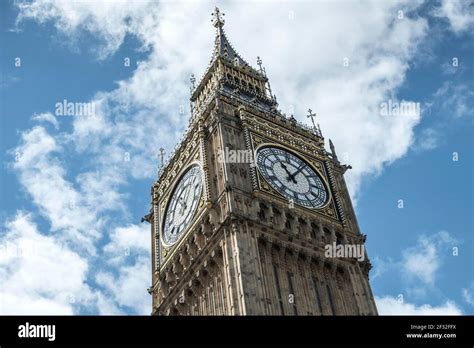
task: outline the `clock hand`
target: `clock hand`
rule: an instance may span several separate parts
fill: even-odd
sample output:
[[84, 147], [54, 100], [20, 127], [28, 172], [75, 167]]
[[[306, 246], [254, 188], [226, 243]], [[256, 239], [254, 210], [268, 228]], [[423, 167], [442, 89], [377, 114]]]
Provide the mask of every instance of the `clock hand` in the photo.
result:
[[186, 202], [181, 201], [183, 200], [183, 196], [180, 196], [178, 200], [178, 201], [180, 204], [181, 209], [180, 210], [180, 215], [182, 215], [184, 211], [187, 207]]
[[292, 181], [296, 184], [297, 184], [296, 180], [292, 176], [287, 167], [283, 162], [280, 162], [280, 164], [282, 167], [286, 172], [288, 174], [287, 181]]
[[187, 188], [186, 186], [186, 190], [183, 196], [187, 199], [189, 199], [188, 194], [190, 189], [192, 185], [192, 183], [188, 183]]
[[287, 181], [293, 180], [291, 178], [291, 175], [287, 167], [283, 162], [279, 162], [281, 166], [285, 171], [288, 174]]
[[287, 172], [288, 172], [288, 170], [286, 166], [283, 162], [279, 162], [282, 168]]
[[305, 165], [304, 164], [300, 166], [297, 170], [297, 171], [292, 174], [290, 174], [290, 176], [294, 182], [295, 180], [295, 175], [296, 175], [302, 171], [304, 169]]
[[187, 197], [187, 196], [192, 185], [191, 181], [189, 184], [188, 182], [188, 185], [186, 189], [185, 197]]

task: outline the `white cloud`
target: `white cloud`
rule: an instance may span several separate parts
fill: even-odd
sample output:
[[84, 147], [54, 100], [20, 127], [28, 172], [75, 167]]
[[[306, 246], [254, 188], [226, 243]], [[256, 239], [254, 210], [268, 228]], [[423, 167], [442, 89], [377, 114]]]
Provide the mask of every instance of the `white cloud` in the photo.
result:
[[[445, 81], [433, 94], [428, 102], [425, 102], [422, 113], [428, 117], [437, 117], [437, 122], [429, 127], [418, 131], [418, 135], [414, 145], [414, 150], [424, 151], [436, 148], [446, 138], [441, 136], [449, 128], [454, 126], [458, 127], [459, 123], [452, 120], [462, 121], [474, 115], [474, 91], [466, 84], [462, 82]], [[450, 74], [461, 74], [465, 69], [465, 62], [458, 67], [454, 67], [448, 63], [443, 64], [443, 69], [447, 72], [448, 67], [451, 67]]]
[[70, 182], [65, 179], [67, 174], [58, 157], [54, 157], [64, 151], [57, 139], [49, 134], [43, 127], [37, 126], [22, 133], [22, 142], [15, 150], [17, 160], [13, 164], [13, 168], [17, 170], [21, 184], [31, 196], [43, 215], [49, 220], [53, 231], [61, 231], [65, 234], [60, 236], [64, 240], [76, 240], [76, 245], [94, 254], [93, 242], [99, 237], [98, 231], [104, 223], [97, 215], [100, 211], [100, 206], [92, 206], [85, 200], [86, 196], [81, 195]]
[[44, 113], [38, 114], [35, 114], [33, 115], [32, 120], [38, 121], [42, 122], [42, 121], [51, 123], [54, 127], [56, 129], [60, 128], [59, 127], [59, 124], [56, 118], [52, 113], [48, 112]]
[[435, 129], [431, 128], [425, 128], [421, 133], [418, 140], [417, 144], [417, 148], [421, 150], [431, 150], [437, 147], [439, 140], [439, 135], [437, 131]]
[[[135, 263], [129, 266], [122, 265], [118, 268], [119, 274], [117, 277], [113, 272], [101, 272], [96, 275], [96, 279], [97, 283], [106, 289], [106, 294], [112, 297], [112, 299], [122, 311], [126, 310], [131, 311], [136, 314], [147, 315], [151, 314], [151, 296], [147, 293], [147, 289], [151, 284], [150, 278], [151, 270], [150, 261], [148, 257], [139, 257]], [[103, 309], [101, 314], [108, 314]]]
[[[101, 285], [112, 301], [117, 308], [127, 307], [137, 314], [149, 315], [151, 311], [151, 297], [146, 290], [151, 284], [151, 267], [149, 254], [150, 248], [150, 231], [148, 223], [147, 224], [131, 225], [116, 228], [110, 235], [110, 240], [108, 244], [104, 246], [104, 257], [111, 269], [100, 271], [95, 277], [97, 283]], [[114, 309], [101, 308], [102, 314], [107, 314], [114, 313]]]
[[380, 315], [463, 315], [462, 311], [453, 301], [448, 301], [438, 306], [433, 306], [428, 304], [418, 305], [405, 302], [401, 302], [396, 298], [389, 296], [382, 297], [375, 297], [378, 311]]
[[434, 15], [438, 17], [442, 17], [447, 19], [452, 29], [455, 33], [460, 33], [464, 31], [468, 31], [474, 29], [474, 10], [471, 1], [461, 0], [442, 0], [440, 6], [434, 10]]
[[441, 231], [430, 236], [422, 235], [418, 240], [418, 244], [403, 251], [402, 270], [407, 276], [417, 279], [427, 284], [433, 284], [435, 280], [437, 271], [438, 271], [442, 263], [443, 254], [451, 252], [451, 247], [456, 241], [447, 231]]
[[[124, 176], [116, 175], [113, 167], [99, 168], [99, 172], [83, 172], [76, 175], [74, 184], [66, 179], [67, 173], [60, 158], [66, 144], [61, 142], [63, 138], [50, 135], [43, 127], [38, 126], [22, 133], [22, 143], [14, 150], [17, 160], [12, 166], [19, 174], [20, 181], [24, 188], [32, 197], [35, 204], [51, 224], [51, 229], [46, 229], [45, 237], [40, 235], [30, 218], [20, 214], [10, 226], [29, 234], [16, 241], [14, 232], [1, 237], [0, 242], [8, 246], [20, 244], [39, 247], [41, 252], [40, 259], [23, 259], [35, 263], [36, 267], [19, 267], [15, 258], [4, 258], [3, 262], [8, 272], [1, 275], [6, 278], [1, 291], [6, 304], [0, 308], [0, 313], [14, 313], [15, 307], [18, 313], [27, 313], [30, 306], [32, 313], [57, 313], [72, 314], [75, 307], [67, 302], [73, 298], [77, 307], [106, 314], [123, 313], [123, 305], [131, 307], [126, 312], [145, 314], [144, 308], [150, 300], [150, 296], [146, 292], [151, 274], [149, 256], [150, 245], [149, 224], [120, 226], [120, 221], [115, 222], [110, 218], [99, 218], [100, 213], [123, 209], [123, 198], [118, 189]], [[71, 272], [70, 277], [61, 274], [68, 271], [72, 266], [80, 275], [83, 282], [103, 274], [118, 274], [118, 278], [112, 283], [103, 284], [105, 289], [96, 289], [90, 292], [81, 290], [79, 295], [72, 290], [79, 284], [67, 284], [67, 280], [80, 278], [77, 273]], [[109, 233], [110, 242], [102, 250], [98, 244], [103, 236]], [[45, 281], [40, 281], [33, 287], [25, 281], [37, 281], [36, 277], [43, 277]], [[15, 286], [33, 289], [31, 293], [20, 292]], [[69, 248], [80, 254], [73, 254], [78, 258], [69, 262], [71, 257]], [[87, 274], [78, 266], [83, 265], [87, 267], [89, 262], [91, 267]], [[126, 248], [129, 252], [125, 257], [120, 257], [120, 253], [124, 254]], [[65, 250], [59, 250], [57, 245], [64, 246]], [[64, 287], [56, 289], [58, 282]], [[34, 276], [28, 276], [28, 272], [34, 272]], [[64, 288], [71, 288], [69, 292], [63, 291]], [[115, 294], [112, 299], [106, 294]], [[137, 256], [136, 260], [131, 258]]]
[[430, 243], [423, 243], [423, 245], [405, 252], [404, 257], [404, 269], [408, 274], [413, 275], [420, 279], [426, 283], [433, 283], [435, 274], [439, 267], [437, 251], [435, 246]]
[[[147, 231], [144, 225], [119, 227], [111, 235], [111, 240], [107, 245], [102, 259], [108, 262], [89, 265], [92, 259], [72, 251], [67, 243], [63, 243], [53, 236], [44, 235], [39, 232], [30, 215], [18, 211], [14, 219], [7, 222], [5, 234], [0, 238], [0, 313], [21, 315], [50, 314], [80, 314], [83, 309], [104, 314], [119, 314], [123, 313], [150, 314], [151, 298], [146, 290], [150, 285], [151, 264], [148, 255], [150, 249], [149, 236], [143, 236]], [[101, 287], [91, 289], [88, 284], [88, 280], [91, 275]], [[131, 248], [127, 252], [124, 248]]]
[[396, 273], [410, 286], [409, 292], [420, 297], [426, 296], [427, 284], [432, 289], [438, 276], [438, 272], [443, 265], [446, 258], [452, 255], [452, 249], [458, 241], [446, 231], [440, 231], [429, 235], [423, 234], [419, 236], [416, 244], [401, 251], [401, 258], [390, 258], [384, 259], [377, 256], [373, 257], [374, 267], [374, 272], [372, 279]]
[[141, 224], [139, 225], [130, 225], [116, 228], [110, 235], [111, 243], [107, 244], [103, 249], [107, 252], [117, 254], [121, 254], [129, 252], [135, 250], [138, 252], [149, 252], [150, 248], [150, 229], [148, 224]]
[[148, 1], [136, 1], [130, 2], [125, 0], [103, 1], [96, 3], [92, 7], [90, 1], [68, 1], [61, 0], [53, 2], [46, 0], [39, 0], [31, 2], [18, 1], [18, 5], [20, 12], [16, 22], [19, 23], [28, 18], [32, 18], [41, 23], [52, 22], [58, 31], [66, 34], [75, 39], [79, 31], [85, 30], [99, 35], [101, 49], [94, 52], [98, 54], [98, 59], [104, 59], [108, 56], [116, 51], [129, 31], [133, 32], [136, 25], [135, 19], [145, 17], [147, 9], [158, 4]]
[[386, 261], [377, 255], [376, 256], [372, 258], [371, 262], [373, 263], [373, 269], [370, 274], [371, 278], [372, 281], [382, 276], [388, 272], [392, 271], [394, 269], [398, 269], [397, 264], [393, 259], [389, 257]]
[[68, 248], [66, 244], [59, 244], [55, 238], [40, 234], [30, 215], [18, 211], [14, 219], [7, 222], [5, 235], [1, 237], [0, 250], [0, 313], [5, 314], [27, 315], [36, 314], [75, 314], [75, 303], [86, 300], [90, 295], [90, 290], [85, 283], [88, 266], [87, 262], [74, 252]]
[[462, 296], [465, 302], [467, 302], [469, 305], [474, 306], [474, 296], [472, 290], [474, 287], [474, 282], [471, 286], [471, 289], [465, 288], [462, 289]]
[[[395, 275], [403, 280], [404, 289], [404, 293], [408, 294], [412, 301], [416, 300], [422, 302], [426, 301], [434, 294], [439, 297], [441, 291], [436, 287], [436, 282], [439, 277], [439, 272], [445, 261], [446, 257], [453, 254], [452, 248], [457, 242], [455, 238], [445, 231], [441, 231], [430, 235], [421, 235], [418, 239], [416, 245], [403, 250], [401, 259], [390, 259], [385, 260], [375, 257], [375, 273], [372, 279], [382, 277], [389, 278]], [[446, 299], [444, 304], [439, 305], [435, 305], [427, 303], [423, 304], [418, 304], [406, 302], [394, 297], [386, 295], [387, 296], [376, 296], [376, 302], [380, 314], [411, 315], [439, 315], [462, 314], [460, 307], [452, 300]]]
[[474, 112], [474, 105], [473, 101], [474, 97], [474, 92], [470, 87], [463, 83], [454, 83], [451, 81], [446, 81], [433, 95], [434, 106], [450, 118], [452, 117], [459, 118], [472, 116]]

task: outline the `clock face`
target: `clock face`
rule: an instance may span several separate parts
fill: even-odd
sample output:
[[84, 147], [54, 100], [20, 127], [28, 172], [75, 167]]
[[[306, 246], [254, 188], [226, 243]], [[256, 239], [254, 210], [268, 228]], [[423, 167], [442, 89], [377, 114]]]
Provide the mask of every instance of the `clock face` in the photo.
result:
[[257, 151], [257, 165], [261, 174], [270, 185], [274, 189], [286, 198], [291, 201], [309, 208], [319, 208], [325, 205], [328, 199], [328, 192], [324, 183], [320, 176], [307, 162], [287, 151], [276, 147], [264, 147]]
[[182, 175], [173, 192], [172, 197], [169, 203], [164, 217], [163, 238], [164, 243], [168, 245], [174, 244], [180, 237], [191, 222], [194, 215], [197, 209], [202, 190], [202, 172], [199, 165], [193, 165]]

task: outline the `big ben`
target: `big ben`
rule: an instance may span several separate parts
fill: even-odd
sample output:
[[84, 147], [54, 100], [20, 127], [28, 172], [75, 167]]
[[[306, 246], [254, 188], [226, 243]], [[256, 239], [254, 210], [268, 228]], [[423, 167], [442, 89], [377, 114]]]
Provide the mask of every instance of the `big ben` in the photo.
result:
[[[364, 249], [365, 237], [360, 231], [343, 175], [349, 166], [340, 163], [333, 145], [329, 139], [330, 152], [325, 149], [325, 139], [315, 122], [311, 128], [280, 112], [275, 98], [272, 94], [268, 77], [259, 59], [257, 68], [252, 67], [233, 48], [225, 35], [223, 14], [216, 8], [213, 17], [216, 35], [211, 61], [201, 80], [192, 86], [191, 101], [191, 116], [186, 133], [167, 163], [161, 168], [158, 178], [152, 186], [152, 201], [150, 213], [146, 218], [151, 223], [152, 253], [152, 285], [149, 290], [152, 297], [152, 315], [376, 315], [377, 311], [368, 278], [371, 266]], [[327, 249], [332, 246], [362, 246], [363, 257], [338, 256], [328, 257]]]

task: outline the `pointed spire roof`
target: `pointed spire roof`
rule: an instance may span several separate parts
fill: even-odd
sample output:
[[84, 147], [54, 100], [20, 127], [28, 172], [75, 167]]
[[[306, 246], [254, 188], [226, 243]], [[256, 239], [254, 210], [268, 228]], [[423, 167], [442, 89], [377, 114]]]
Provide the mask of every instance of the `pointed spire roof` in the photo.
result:
[[216, 34], [213, 53], [208, 66], [202, 78], [196, 85], [195, 80], [192, 81], [191, 92], [191, 101], [194, 101], [198, 96], [202, 90], [204, 85], [211, 76], [216, 66], [216, 62], [220, 60], [239, 68], [256, 78], [261, 80], [267, 83], [268, 79], [264, 70], [261, 66], [261, 59], [258, 60], [260, 68], [260, 70], [254, 68], [243, 59], [232, 46], [227, 38], [223, 28], [225, 22], [224, 18], [225, 14], [220, 11], [217, 6], [212, 14], [212, 22], [216, 30]]
[[223, 29], [225, 22], [224, 18], [225, 14], [220, 11], [218, 7], [216, 7], [214, 13], [212, 14], [213, 18], [213, 24], [216, 28], [216, 36], [215, 41], [214, 50], [211, 61], [215, 60], [218, 57], [222, 57], [227, 59], [239, 65], [245, 65], [251, 67], [236, 51], [232, 46], [227, 38]]

